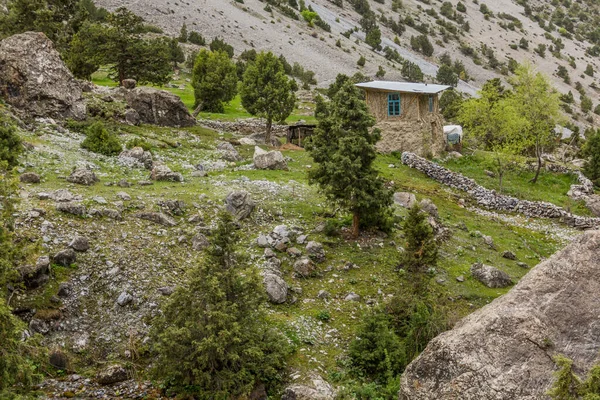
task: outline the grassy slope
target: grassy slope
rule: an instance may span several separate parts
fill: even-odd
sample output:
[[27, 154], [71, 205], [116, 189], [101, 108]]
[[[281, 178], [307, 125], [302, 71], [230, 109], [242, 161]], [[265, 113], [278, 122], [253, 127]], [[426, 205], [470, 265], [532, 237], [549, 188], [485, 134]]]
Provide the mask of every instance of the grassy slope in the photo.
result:
[[[125, 190], [135, 198], [143, 198], [151, 208], [157, 199], [182, 199], [189, 205], [198, 201], [200, 195], [205, 195], [204, 200], [220, 204], [227, 192], [240, 185], [242, 175], [253, 181], [271, 181], [288, 188], [273, 194], [245, 185], [259, 204], [258, 215], [243, 224], [240, 250], [259, 261], [263, 252], [253, 244], [259, 232], [267, 233], [276, 225], [283, 223], [304, 228], [310, 239], [324, 242], [328, 259], [319, 266], [319, 278], [299, 279], [292, 277], [293, 260], [282, 254], [284, 276], [290, 286], [298, 288], [296, 303], [268, 307], [273, 321], [284, 330], [297, 346], [297, 351], [290, 361], [291, 366], [300, 371], [319, 370], [324, 376], [339, 369], [338, 360], [345, 352], [361, 314], [369, 308], [363, 300], [373, 299], [380, 304], [401, 285], [395, 270], [398, 253], [397, 245], [403, 245], [402, 233], [399, 229], [389, 237], [369, 236], [355, 242], [311, 232], [318, 222], [324, 220], [323, 213], [330, 210], [324, 198], [307, 185], [306, 171], [313, 160], [304, 151], [285, 151], [285, 155], [291, 158], [290, 171], [233, 171], [211, 172], [208, 178], [191, 178], [185, 165], [216, 157], [211, 150], [220, 137], [214, 132], [200, 128], [176, 129], [191, 136], [176, 139], [183, 145], [176, 148], [165, 146], [163, 141], [151, 140], [156, 147], [152, 151], [174, 170], [183, 171], [187, 182], [183, 185], [159, 182], [150, 187], [134, 186]], [[527, 271], [500, 256], [502, 250], [511, 250], [517, 254], [518, 259], [532, 265], [556, 251], [563, 245], [539, 232], [513, 226], [459, 207], [457, 200], [465, 194], [454, 192], [432, 181], [421, 173], [403, 166], [392, 156], [378, 156], [377, 166], [388, 180], [394, 181], [396, 189], [416, 192], [419, 198], [428, 197], [437, 205], [443, 224], [452, 229], [452, 236], [441, 248], [442, 256], [436, 277], [441, 283], [436, 285], [452, 299], [453, 318], [458, 318], [487, 303], [509, 289], [488, 289], [470, 277], [469, 268], [474, 261], [483, 261], [504, 270], [517, 282]], [[75, 151], [65, 151], [65, 156], [58, 161], [51, 161], [43, 183], [36, 190], [52, 190], [65, 187], [62, 177], [82, 154]], [[138, 170], [128, 171], [102, 158], [93, 160], [101, 169], [101, 181], [117, 181], [124, 177], [133, 181], [146, 178], [147, 172]], [[115, 126], [124, 142], [136, 136], [174, 139], [176, 132], [167, 128]], [[58, 282], [78, 270], [62, 270], [49, 285], [26, 302], [42, 308], [48, 305], [48, 300], [57, 290]], [[98, 184], [91, 187], [72, 186], [72, 191], [88, 199], [99, 195], [112, 200], [121, 188]], [[104, 220], [109, 226], [103, 239], [108, 244], [117, 240], [129, 226]], [[51, 218], [61, 218], [78, 228], [90, 223], [86, 220], [58, 214], [49, 203], [43, 203]], [[54, 148], [46, 136], [33, 135], [26, 139], [40, 146]], [[493, 237], [499, 251], [489, 249], [475, 231]], [[350, 291], [362, 295], [363, 301], [356, 303], [342, 300]], [[332, 319], [324, 324], [314, 317], [321, 310], [328, 310]], [[251, 159], [252, 147], [244, 146], [239, 150], [246, 160]], [[179, 235], [180, 227], [169, 229], [167, 240], [174, 239]], [[361, 268], [345, 271], [340, 268], [349, 260]], [[327, 290], [331, 295], [329, 300], [316, 299], [319, 290]], [[169, 245], [168, 251], [187, 250], [186, 244]], [[157, 286], [166, 284], [170, 271], [166, 271], [160, 282], [151, 283]], [[40, 158], [28, 160], [38, 164], [49, 160]], [[470, 232], [455, 228], [463, 222]], [[455, 278], [464, 274], [465, 282], [460, 284]], [[184, 228], [187, 217], [177, 219]], [[398, 215], [405, 216], [405, 210], [397, 209]], [[134, 218], [125, 212], [125, 220]]]

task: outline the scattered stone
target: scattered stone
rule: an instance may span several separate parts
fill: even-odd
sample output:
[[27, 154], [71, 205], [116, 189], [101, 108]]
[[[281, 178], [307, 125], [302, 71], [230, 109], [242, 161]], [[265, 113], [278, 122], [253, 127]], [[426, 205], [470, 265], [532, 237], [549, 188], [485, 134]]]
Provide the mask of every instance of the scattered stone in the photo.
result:
[[205, 177], [207, 174], [207, 172], [203, 170], [196, 170], [191, 173], [192, 178], [193, 177]]
[[124, 381], [128, 379], [128, 375], [127, 371], [123, 366], [119, 365], [111, 365], [99, 372], [96, 377], [96, 381], [101, 384], [104, 385], [112, 384]]
[[170, 217], [162, 213], [154, 212], [141, 212], [134, 215], [135, 217], [153, 222], [162, 225], [169, 227], [175, 226], [176, 222]]
[[305, 257], [300, 259], [295, 262], [293, 267], [295, 272], [299, 275], [303, 277], [309, 277], [314, 271], [315, 267], [313, 262], [308, 258]]
[[295, 258], [300, 257], [302, 254], [301, 250], [295, 247], [291, 247], [286, 250], [286, 251], [288, 255]]
[[393, 196], [394, 202], [405, 208], [411, 209], [417, 202], [416, 197], [414, 194], [407, 192], [396, 192]]
[[297, 245], [298, 244], [302, 244], [306, 243], [307, 237], [307, 235], [299, 235], [296, 240]]
[[94, 172], [88, 169], [77, 169], [71, 173], [66, 179], [68, 182], [78, 184], [89, 186], [94, 184], [100, 180], [97, 177]]
[[319, 376], [314, 374], [311, 379], [312, 385], [310, 386], [306, 385], [294, 384], [285, 388], [283, 395], [281, 396], [281, 400], [334, 400], [337, 394], [333, 387]]
[[124, 201], [130, 201], [132, 199], [130, 195], [128, 193], [121, 191], [116, 194], [116, 198], [117, 197]]
[[495, 250], [497, 249], [494, 242], [492, 237], [490, 236], [483, 235], [482, 238], [483, 238], [483, 242], [492, 249]]
[[274, 246], [275, 249], [281, 252], [285, 252], [287, 248], [288, 247], [286, 243], [282, 241], [277, 241]]
[[361, 298], [358, 294], [351, 292], [343, 299], [346, 301], [360, 301], [361, 299]]
[[465, 279], [463, 275], [458, 275], [460, 276], [456, 277], [456, 281], [458, 282], [462, 282], [461, 283], [465, 281]]
[[243, 191], [235, 191], [228, 194], [225, 200], [225, 204], [226, 210], [234, 216], [237, 220], [241, 220], [246, 218], [250, 216], [255, 207], [255, 203], [247, 192]]
[[76, 235], [69, 244], [69, 248], [70, 247], [76, 251], [81, 252], [86, 252], [89, 248], [90, 247], [89, 242], [87, 238], [82, 236]]
[[201, 251], [209, 247], [210, 243], [206, 236], [200, 233], [196, 235], [195, 235], [192, 240], [192, 249], [196, 251]]
[[128, 90], [124, 93], [125, 100], [129, 106], [137, 112], [139, 116], [140, 122], [162, 126], [181, 127], [196, 126], [196, 121], [187, 108], [178, 96], [166, 91], [147, 87], [138, 87], [134, 89]]
[[254, 166], [258, 169], [281, 170], [288, 170], [288, 166], [281, 152], [277, 151], [266, 151], [257, 146], [256, 145], [255, 150], [253, 157]]
[[160, 206], [170, 215], [174, 215], [181, 216], [185, 214], [185, 210], [186, 206], [182, 200], [166, 200], [164, 201], [159, 201], [158, 204]]
[[119, 155], [119, 161], [123, 164], [130, 167], [139, 167], [149, 169], [151, 169], [153, 165], [153, 159], [151, 151], [146, 151], [140, 147], [135, 147], [131, 149], [123, 151]]
[[481, 282], [485, 285], [490, 288], [503, 288], [508, 286], [512, 284], [511, 278], [504, 272], [494, 267], [482, 264], [483, 263], [476, 263], [471, 266], [470, 271], [473, 277]]
[[50, 195], [50, 199], [60, 203], [61, 202], [68, 202], [72, 201], [76, 198], [75, 197], [69, 190], [65, 189], [59, 189], [51, 193]]
[[165, 296], [169, 296], [174, 293], [174, 287], [168, 286], [164, 286], [166, 287], [161, 287], [156, 290], [162, 295]]
[[81, 86], [68, 69], [55, 49], [53, 44], [43, 33], [33, 32], [28, 32], [8, 37], [0, 42], [0, 95], [6, 102], [24, 113], [28, 118], [45, 117], [62, 119], [71, 118], [77, 120], [83, 120], [86, 115], [86, 108], [82, 94]]
[[134, 89], [136, 88], [137, 82], [135, 79], [124, 79], [122, 82], [122, 84], [124, 88], [129, 90]]
[[132, 184], [125, 179], [121, 179], [117, 184], [117, 186], [124, 188], [128, 188], [132, 186]]
[[162, 181], [177, 182], [183, 182], [183, 176], [181, 173], [173, 172], [168, 166], [164, 165], [157, 165], [152, 169], [151, 176], [152, 180]]
[[116, 220], [123, 220], [122, 215], [120, 211], [113, 209], [108, 209], [104, 208], [106, 209], [96, 210], [91, 210], [90, 213], [92, 215], [96, 215]]
[[502, 253], [502, 257], [511, 260], [516, 260], [517, 258], [515, 254], [512, 252], [507, 250]]
[[279, 304], [284, 303], [287, 299], [287, 295], [288, 287], [286, 283], [283, 278], [273, 273], [266, 273], [263, 280], [268, 297], [271, 302], [275, 304]]
[[269, 243], [266, 235], [261, 234], [257, 239], [257, 243], [258, 247], [265, 248], [269, 247]]
[[244, 137], [239, 140], [239, 142], [241, 145], [245, 145], [256, 146], [256, 141], [252, 139]]
[[427, 213], [436, 219], [438, 219], [439, 218], [438, 209], [436, 205], [429, 199], [423, 199], [419, 204], [420, 208]]
[[517, 261], [517, 265], [522, 268], [529, 269], [529, 265], [528, 265], [523, 262], [519, 261], [518, 263]]
[[317, 263], [322, 262], [325, 260], [325, 252], [322, 244], [318, 242], [314, 241], [309, 241], [306, 247], [306, 251], [309, 257]]
[[129, 304], [133, 301], [133, 296], [130, 294], [124, 291], [119, 296], [117, 300], [117, 304], [122, 307], [123, 307]]
[[59, 266], [69, 267], [76, 262], [76, 255], [75, 251], [71, 248], [70, 248], [57, 252], [53, 258], [53, 262], [56, 264], [61, 265]]
[[64, 282], [59, 284], [59, 288], [57, 294], [59, 297], [64, 298], [69, 297], [72, 293], [72, 286], [69, 282]]
[[267, 259], [271, 258], [276, 256], [275, 252], [269, 248], [265, 248], [264, 251], [264, 257]]
[[96, 196], [92, 198], [93, 201], [99, 204], [105, 205], [108, 204], [108, 203], [104, 197], [98, 196]]
[[21, 174], [19, 178], [21, 183], [31, 183], [35, 184], [40, 183], [41, 180], [39, 175], [33, 172], [28, 172]]
[[328, 292], [324, 290], [320, 290], [317, 295], [317, 298], [321, 299], [325, 299], [329, 298], [330, 295], [329, 292]]

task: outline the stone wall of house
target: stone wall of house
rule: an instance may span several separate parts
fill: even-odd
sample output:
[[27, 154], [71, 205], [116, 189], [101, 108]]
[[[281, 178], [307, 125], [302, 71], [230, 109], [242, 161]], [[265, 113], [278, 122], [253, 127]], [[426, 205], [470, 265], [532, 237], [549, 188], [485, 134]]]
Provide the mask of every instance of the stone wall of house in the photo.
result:
[[[580, 229], [600, 228], [600, 218], [592, 218], [573, 215], [562, 208], [551, 203], [522, 200], [510, 196], [499, 194], [478, 184], [474, 180], [449, 170], [437, 164], [409, 152], [403, 152], [402, 157], [403, 164], [416, 169], [424, 173], [429, 177], [443, 184], [468, 193], [475, 199], [478, 204], [486, 208], [500, 211], [515, 212], [530, 217], [538, 217], [558, 219], [570, 226]], [[581, 174], [579, 186], [586, 186], [585, 177]]]

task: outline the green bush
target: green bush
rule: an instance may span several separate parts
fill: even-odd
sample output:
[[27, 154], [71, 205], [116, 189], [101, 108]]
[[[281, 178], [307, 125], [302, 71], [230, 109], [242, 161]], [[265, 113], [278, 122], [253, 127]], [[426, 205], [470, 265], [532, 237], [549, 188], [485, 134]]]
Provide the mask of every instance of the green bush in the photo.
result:
[[130, 140], [126, 143], [126, 147], [127, 149], [131, 149], [135, 147], [140, 147], [145, 151], [150, 151], [152, 146], [151, 145], [151, 144], [142, 138], [138, 137], [135, 138]]
[[0, 114], [0, 161], [6, 161], [10, 167], [17, 165], [19, 155], [23, 149], [20, 138], [17, 133], [15, 126], [8, 119], [3, 117]]
[[81, 147], [93, 152], [109, 156], [118, 154], [122, 151], [122, 147], [116, 135], [108, 131], [101, 122], [96, 122], [89, 127], [86, 131], [87, 136], [81, 144]]
[[437, 245], [434, 240], [433, 230], [427, 221], [427, 216], [416, 203], [410, 210], [403, 227], [407, 242], [405, 252], [401, 255], [400, 265], [408, 270], [412, 272], [426, 272], [427, 268], [434, 267], [437, 263]]
[[595, 134], [588, 138], [584, 148], [583, 152], [585, 156], [589, 157], [584, 166], [584, 174], [598, 186], [600, 186], [600, 129], [598, 129]]
[[324, 322], [328, 322], [331, 318], [329, 311], [325, 310], [321, 310], [316, 313], [316, 318], [321, 321]]

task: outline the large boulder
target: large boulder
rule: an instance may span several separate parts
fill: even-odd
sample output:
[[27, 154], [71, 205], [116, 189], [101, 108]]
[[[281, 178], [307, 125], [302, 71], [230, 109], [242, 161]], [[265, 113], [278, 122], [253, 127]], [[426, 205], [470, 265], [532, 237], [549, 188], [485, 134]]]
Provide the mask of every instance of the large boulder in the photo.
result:
[[153, 159], [151, 151], [144, 151], [144, 149], [140, 147], [135, 147], [131, 149], [123, 151], [119, 155], [119, 159], [123, 164], [133, 166], [138, 166], [143, 167], [147, 169], [151, 169], [153, 164]]
[[173, 172], [168, 166], [164, 165], [157, 165], [152, 169], [151, 174], [151, 179], [159, 181], [179, 182], [183, 182], [183, 175], [177, 172]]
[[274, 273], [266, 273], [264, 276], [263, 282], [270, 302], [276, 304], [280, 304], [285, 302], [287, 298], [288, 287], [286, 283], [282, 277]]
[[258, 169], [283, 170], [287, 170], [288, 168], [287, 164], [281, 152], [277, 151], [266, 151], [257, 146], [256, 145], [255, 150], [253, 157], [254, 166]]
[[49, 117], [58, 119], [69, 118], [80, 120], [85, 118], [86, 109], [80, 85], [65, 65], [52, 43], [43, 33], [27, 32], [6, 38], [0, 42], [0, 96], [17, 109], [22, 111], [29, 117]]
[[480, 263], [476, 263], [471, 266], [470, 271], [473, 277], [481, 282], [485, 285], [490, 288], [501, 288], [511, 285], [512, 281], [508, 274], [494, 267]]
[[140, 122], [155, 125], [177, 127], [187, 127], [196, 125], [196, 121], [178, 96], [163, 90], [145, 87], [138, 87], [134, 89], [127, 90], [124, 96], [128, 105], [138, 113]]
[[281, 400], [333, 400], [336, 396], [336, 391], [331, 385], [316, 374], [311, 377], [311, 383], [304, 385], [298, 384], [294, 384], [287, 387], [281, 397]]
[[70, 174], [66, 179], [68, 182], [78, 184], [89, 186], [94, 184], [99, 181], [99, 180], [93, 171], [83, 168], [77, 169]]
[[593, 365], [599, 362], [600, 342], [597, 337], [600, 317], [600, 231], [588, 231], [564, 249], [530, 271], [511, 291], [463, 319], [450, 331], [443, 333], [431, 341], [423, 352], [407, 368], [401, 378], [400, 400], [456, 399], [469, 400], [494, 400], [513, 399], [528, 400], [547, 399], [546, 393], [554, 381], [556, 367], [552, 359], [553, 354], [563, 354], [574, 361], [574, 368], [581, 374], [586, 374]]
[[393, 194], [393, 196], [394, 202], [405, 208], [412, 208], [414, 204], [418, 203], [417, 202], [416, 197], [414, 194], [407, 192], [397, 192]]

